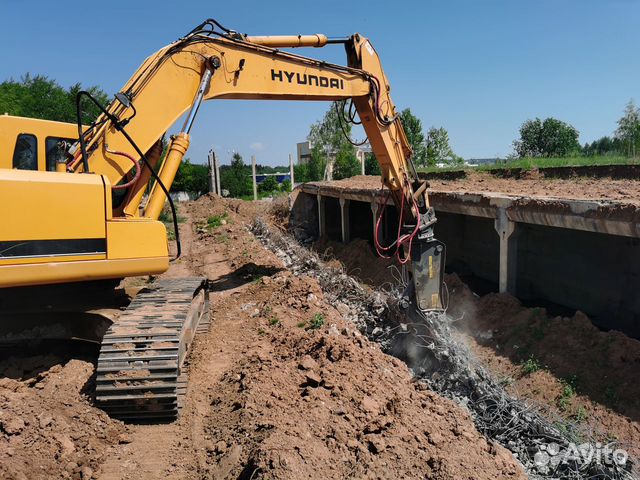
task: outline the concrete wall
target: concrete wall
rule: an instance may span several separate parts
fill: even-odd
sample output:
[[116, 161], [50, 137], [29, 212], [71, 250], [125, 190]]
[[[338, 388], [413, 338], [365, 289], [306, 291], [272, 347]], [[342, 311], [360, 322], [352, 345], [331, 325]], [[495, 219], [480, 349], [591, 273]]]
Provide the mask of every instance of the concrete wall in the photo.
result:
[[493, 219], [482, 218], [450, 213], [437, 212], [438, 221], [435, 227], [435, 236], [447, 245], [447, 271], [454, 272], [464, 275], [471, 274], [496, 285], [498, 284], [499, 239], [495, 230]]
[[[509, 244], [509, 288], [501, 291], [509, 291], [530, 305], [555, 306], [567, 313], [579, 309], [589, 315], [598, 326], [605, 329], [618, 329], [635, 338], [640, 338], [640, 239], [636, 238], [581, 230], [509, 221], [509, 225], [515, 228]], [[457, 273], [478, 292], [497, 291], [500, 279], [500, 259], [504, 259], [504, 240], [502, 256], [498, 220], [490, 217], [440, 211], [437, 214], [436, 237], [447, 245], [447, 271]], [[351, 199], [344, 203], [344, 211], [337, 197], [321, 196], [325, 215], [325, 232], [329, 239], [340, 241], [342, 237], [342, 211], [346, 213], [347, 239], [362, 238], [373, 241], [373, 218], [371, 202]], [[291, 217], [292, 227], [318, 238], [320, 214], [318, 196], [300, 192], [294, 202]], [[397, 213], [392, 205], [388, 205], [385, 212], [386, 219], [381, 229], [385, 245], [394, 239], [397, 233]]]
[[517, 267], [517, 297], [527, 300], [544, 299], [574, 309], [578, 309], [588, 314], [597, 325], [603, 328], [621, 330], [640, 339], [640, 239], [567, 229], [525, 224], [521, 224], [518, 236]]

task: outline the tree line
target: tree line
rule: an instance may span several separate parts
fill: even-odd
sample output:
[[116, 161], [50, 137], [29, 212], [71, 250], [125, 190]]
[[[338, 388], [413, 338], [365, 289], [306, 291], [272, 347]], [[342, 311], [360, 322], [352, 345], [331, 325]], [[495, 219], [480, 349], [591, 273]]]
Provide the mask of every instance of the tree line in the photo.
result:
[[[84, 90], [88, 91], [102, 104], [108, 104], [109, 96], [96, 85], [84, 89], [79, 82], [66, 89], [47, 77], [42, 75], [31, 76], [28, 72], [18, 81], [10, 79], [0, 83], [0, 114], [8, 113], [9, 115], [58, 121], [72, 123], [76, 123], [76, 96], [79, 91]], [[83, 124], [90, 124], [100, 113], [98, 108], [92, 102], [82, 102]]]
[[[604, 136], [590, 143], [580, 144], [578, 130], [566, 122], [550, 117], [543, 120], [539, 118], [526, 120], [519, 129], [519, 138], [513, 142], [514, 157], [549, 157], [621, 155], [636, 157], [640, 151], [640, 110], [631, 99], [627, 104], [612, 136]], [[76, 123], [75, 98], [80, 90], [86, 89], [103, 104], [109, 103], [109, 96], [97, 86], [83, 88], [80, 82], [65, 89], [47, 76], [26, 74], [18, 81], [10, 79], [0, 83], [0, 112], [12, 115]], [[323, 180], [328, 162], [333, 163], [333, 179], [340, 179], [358, 175], [361, 171], [352, 134], [352, 124], [344, 121], [341, 111], [343, 105], [339, 103], [331, 105], [321, 120], [311, 125], [307, 138], [312, 146], [309, 162], [294, 166], [296, 182]], [[447, 130], [442, 127], [431, 127], [425, 133], [421, 120], [408, 107], [398, 114], [413, 152], [412, 161], [419, 167], [431, 167], [438, 164], [457, 165], [463, 163], [463, 159], [454, 153], [451, 147]], [[221, 165], [221, 186], [233, 196], [239, 197], [252, 195], [251, 167], [245, 164], [241, 156], [235, 153], [229, 165]], [[203, 193], [208, 191], [208, 166], [192, 163], [186, 158], [177, 173], [172, 189]], [[365, 174], [380, 175], [380, 169], [374, 154], [368, 151], [365, 155]], [[99, 115], [98, 107], [86, 101], [83, 105], [83, 124], [89, 124]], [[273, 178], [268, 177], [259, 188], [263, 194], [284, 189]], [[258, 166], [258, 173], [273, 173], [278, 167]]]
[[[336, 102], [330, 106], [322, 119], [311, 126], [307, 139], [311, 146], [311, 154], [308, 162], [295, 166], [295, 179], [302, 182], [323, 180], [328, 163], [332, 161], [333, 179], [337, 180], [361, 174], [361, 166], [356, 154], [358, 144], [352, 137], [352, 124], [340, 117], [342, 106], [341, 102]], [[413, 114], [407, 107], [399, 115], [412, 151], [412, 159], [418, 167], [434, 166], [438, 163], [453, 164], [463, 164], [463, 159], [455, 154], [450, 145], [448, 133], [444, 128], [431, 127], [425, 135], [421, 120]], [[381, 170], [373, 152], [365, 152], [365, 175], [379, 175]]]
[[525, 121], [519, 129], [519, 138], [513, 142], [515, 156], [522, 158], [529, 157], [545, 157], [594, 156], [616, 155], [621, 156], [636, 157], [640, 149], [640, 110], [631, 99], [625, 107], [623, 114], [617, 122], [617, 127], [612, 137], [604, 136], [590, 143], [579, 144], [579, 131], [570, 124], [551, 117], [544, 120], [537, 118]]

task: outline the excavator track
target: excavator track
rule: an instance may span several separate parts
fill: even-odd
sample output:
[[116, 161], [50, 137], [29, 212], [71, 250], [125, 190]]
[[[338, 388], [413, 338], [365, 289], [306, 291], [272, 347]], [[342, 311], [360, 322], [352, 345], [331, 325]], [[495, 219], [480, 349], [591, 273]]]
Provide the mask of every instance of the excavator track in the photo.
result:
[[177, 418], [181, 404], [181, 398], [186, 390], [186, 371], [184, 361], [189, 347], [197, 331], [202, 331], [208, 323], [208, 294], [206, 278], [162, 279], [139, 292], [117, 321], [113, 323], [104, 336], [98, 360], [96, 383], [96, 403], [112, 417], [129, 422], [154, 422], [171, 421]]

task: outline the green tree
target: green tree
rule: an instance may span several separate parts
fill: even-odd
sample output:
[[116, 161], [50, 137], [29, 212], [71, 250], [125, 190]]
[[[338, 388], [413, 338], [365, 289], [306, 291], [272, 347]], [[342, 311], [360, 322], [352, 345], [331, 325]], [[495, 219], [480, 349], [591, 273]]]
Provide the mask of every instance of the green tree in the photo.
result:
[[280, 185], [280, 190], [284, 192], [288, 192], [291, 191], [291, 187], [292, 185], [290, 180], [288, 179], [284, 179]]
[[172, 191], [184, 191], [198, 194], [202, 194], [208, 191], [208, 168], [204, 165], [192, 164], [188, 158], [181, 162], [171, 188]]
[[306, 162], [302, 164], [296, 165], [294, 167], [294, 177], [296, 182], [304, 183], [305, 182], [312, 181], [309, 174], [309, 166]]
[[426, 140], [423, 132], [423, 128], [421, 120], [412, 114], [408, 107], [400, 112], [400, 118], [409, 143], [413, 151], [412, 158], [415, 165], [422, 166], [426, 166], [428, 158], [427, 153]]
[[328, 161], [327, 153], [321, 144], [316, 144], [312, 146], [311, 157], [308, 162], [307, 167], [307, 171], [308, 181], [316, 181], [323, 180], [326, 166]]
[[543, 121], [539, 118], [525, 121], [520, 128], [520, 138], [513, 143], [518, 157], [565, 157], [581, 151], [581, 147], [578, 142], [579, 132], [574, 127], [567, 123], [550, 117]]
[[244, 162], [240, 154], [236, 152], [233, 154], [230, 166], [225, 166], [221, 167], [221, 188], [225, 189], [229, 191], [230, 196], [235, 197], [239, 197], [249, 195], [253, 192], [252, 180], [250, 168], [244, 164]]
[[337, 161], [339, 156], [340, 165], [336, 167], [340, 175], [350, 172], [353, 161], [351, 156], [355, 157], [355, 149], [350, 140], [352, 128], [350, 124], [339, 117], [340, 103], [334, 102], [325, 114], [322, 120], [317, 122], [310, 127], [308, 139], [312, 146], [311, 153], [311, 158], [308, 164], [308, 171], [309, 181], [323, 180], [326, 166], [329, 161]]
[[333, 170], [333, 178], [337, 180], [351, 177], [359, 174], [361, 170], [360, 162], [358, 160], [352, 148], [342, 148], [336, 155]]
[[[76, 109], [75, 104], [76, 94], [84, 88], [78, 83], [66, 90], [54, 81], [45, 76], [39, 75], [33, 76], [26, 74], [19, 81], [9, 80], [0, 83], [0, 114], [7, 113], [11, 115], [65, 122], [76, 122]], [[99, 109], [89, 101], [82, 101], [83, 115], [82, 120], [84, 124], [89, 124], [99, 115]], [[98, 87], [94, 86], [84, 89], [91, 93], [101, 104], [106, 105], [110, 98]]]
[[365, 175], [373, 175], [377, 176], [381, 175], [381, 170], [378, 162], [373, 152], [366, 152], [365, 155]]
[[640, 109], [636, 107], [632, 98], [626, 106], [623, 116], [618, 121], [618, 127], [615, 133], [616, 137], [623, 143], [626, 153], [630, 157], [635, 157], [640, 147]]
[[273, 176], [267, 176], [264, 181], [259, 184], [258, 188], [260, 192], [269, 193], [274, 192], [272, 191], [278, 190], [278, 184], [277, 179]]
[[325, 114], [322, 120], [315, 123], [310, 127], [308, 138], [313, 147], [320, 146], [326, 155], [334, 155], [343, 148], [347, 146], [353, 148], [348, 138], [344, 137], [346, 132], [350, 139], [352, 128], [350, 123], [341, 121], [336, 110], [336, 104], [340, 110], [340, 103], [333, 102]]
[[426, 150], [427, 160], [427, 165], [431, 166], [435, 166], [437, 162], [451, 163], [455, 164], [460, 162], [460, 158], [455, 155], [449, 143], [449, 138], [447, 130], [442, 127], [431, 127], [428, 132], [427, 137], [427, 146]]
[[626, 152], [622, 141], [616, 137], [612, 138], [608, 136], [604, 136], [590, 144], [586, 142], [581, 153], [586, 156], [593, 156], [597, 155], [601, 156], [606, 155], [622, 155]]

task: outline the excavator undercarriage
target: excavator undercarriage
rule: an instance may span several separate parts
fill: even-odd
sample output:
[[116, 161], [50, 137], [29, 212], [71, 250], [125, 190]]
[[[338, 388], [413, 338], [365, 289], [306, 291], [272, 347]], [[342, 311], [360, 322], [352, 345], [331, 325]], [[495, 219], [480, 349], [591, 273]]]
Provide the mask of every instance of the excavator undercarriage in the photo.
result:
[[106, 333], [102, 341], [97, 367], [96, 390], [96, 403], [112, 417], [129, 421], [170, 421], [177, 417], [180, 406], [180, 398], [186, 387], [186, 373], [184, 363], [187, 351], [198, 329], [203, 330], [208, 326], [209, 312], [207, 282], [204, 277], [158, 280], [138, 293], [131, 303]]

